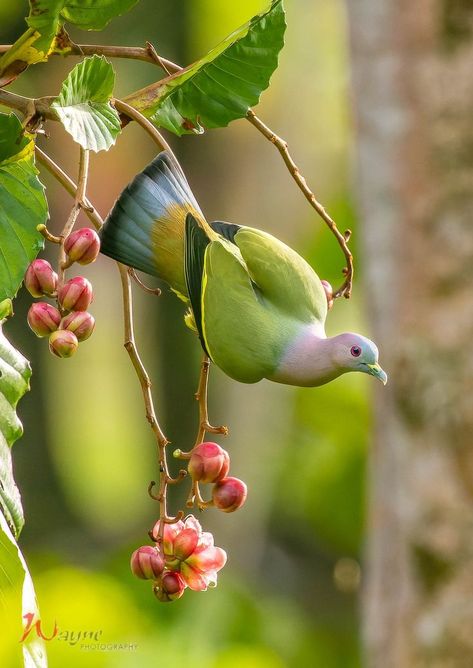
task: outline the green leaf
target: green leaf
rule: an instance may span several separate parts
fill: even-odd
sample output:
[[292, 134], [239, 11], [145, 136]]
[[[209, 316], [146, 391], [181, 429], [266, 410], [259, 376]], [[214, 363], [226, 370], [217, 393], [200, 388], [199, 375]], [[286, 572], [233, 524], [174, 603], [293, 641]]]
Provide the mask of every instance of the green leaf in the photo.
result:
[[0, 624], [2, 631], [2, 654], [7, 650], [7, 655], [10, 660], [8, 665], [19, 666], [23, 665], [28, 668], [47, 668], [47, 659], [44, 641], [38, 637], [35, 629], [20, 643], [24, 630], [24, 625], [26, 621], [22, 616], [33, 613], [35, 620], [40, 618], [32, 580], [23, 556], [1, 512], [0, 513]]
[[113, 18], [121, 15], [129, 11], [139, 0], [82, 0], [78, 4], [77, 0], [73, 2], [66, 1], [65, 5], [61, 13], [62, 17], [67, 21], [84, 30], [102, 30]]
[[13, 297], [21, 284], [26, 268], [43, 246], [43, 238], [37, 231], [37, 226], [46, 222], [48, 214], [47, 204], [43, 187], [38, 178], [34, 160], [34, 143], [31, 136], [22, 133], [22, 127], [17, 117], [13, 114], [0, 114], [0, 300]]
[[30, 13], [26, 20], [29, 27], [0, 59], [0, 87], [9, 84], [23, 71], [30, 65], [45, 61], [52, 52], [62, 53], [71, 49], [67, 41], [62, 45], [61, 34], [62, 24], [60, 20], [60, 12], [66, 0], [30, 0]]
[[26, 19], [28, 26], [39, 35], [34, 43], [34, 48], [43, 55], [43, 60], [46, 60], [48, 55], [52, 49], [56, 35], [61, 26], [60, 17], [60, 12], [64, 5], [65, 0], [30, 0], [30, 11], [29, 15]]
[[207, 128], [223, 127], [233, 120], [244, 117], [250, 107], [258, 103], [261, 92], [267, 88], [272, 74], [277, 66], [279, 53], [284, 43], [285, 18], [282, 0], [274, 0], [266, 12], [256, 16], [229, 36], [203, 58], [181, 71], [126, 98], [127, 102], [141, 112], [157, 126], [162, 126], [178, 135], [202, 131]]
[[30, 146], [31, 138], [27, 135], [22, 134], [22, 129], [21, 124], [16, 115], [12, 113], [11, 115], [1, 114], [0, 119], [0, 163], [21, 153], [25, 148]]
[[107, 150], [113, 145], [121, 128], [120, 121], [117, 111], [110, 105], [115, 79], [115, 74], [111, 64], [103, 57], [93, 56], [86, 59], [74, 67], [62, 85], [60, 95], [52, 105], [56, 111], [67, 132], [85, 149], [89, 149], [94, 151]]
[[66, 53], [71, 51], [71, 43], [67, 34], [63, 28], [64, 20], [83, 30], [102, 30], [114, 17], [119, 16], [130, 10], [139, 0], [30, 0], [30, 11], [26, 21], [29, 27], [12, 46], [0, 59], [0, 88], [10, 83], [23, 71], [30, 65], [46, 61], [51, 53]]
[[0, 324], [0, 508], [15, 536], [19, 535], [24, 522], [20, 495], [13, 477], [11, 450], [11, 446], [23, 433], [22, 425], [16, 413], [16, 407], [19, 400], [29, 389], [29, 383], [31, 371], [28, 361], [12, 346], [4, 335], [2, 329], [3, 320]]

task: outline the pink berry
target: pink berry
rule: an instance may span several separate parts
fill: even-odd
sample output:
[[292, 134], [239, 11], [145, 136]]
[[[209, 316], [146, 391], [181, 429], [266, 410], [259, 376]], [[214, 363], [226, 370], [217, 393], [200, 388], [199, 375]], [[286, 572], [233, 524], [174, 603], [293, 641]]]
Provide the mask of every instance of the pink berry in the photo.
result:
[[247, 496], [247, 487], [245, 483], [237, 478], [233, 477], [228, 477], [217, 482], [214, 487], [212, 493], [213, 502], [215, 507], [227, 513], [235, 511], [243, 505]]
[[155, 594], [158, 599], [163, 602], [168, 602], [179, 599], [183, 594], [186, 587], [185, 583], [181, 576], [176, 571], [165, 571], [160, 580], [155, 584], [154, 591]]
[[143, 579], [156, 579], [160, 577], [164, 569], [164, 559], [162, 555], [155, 547], [149, 546], [142, 546], [133, 552], [130, 563], [132, 573], [137, 577]]
[[188, 470], [193, 480], [199, 481], [203, 483], [209, 483], [216, 482], [226, 476], [229, 470], [230, 460], [228, 453], [217, 444], [212, 442], [205, 442], [198, 445], [192, 452], [188, 466]]
[[48, 261], [41, 259], [36, 259], [29, 265], [25, 274], [24, 282], [27, 289], [33, 297], [40, 297], [46, 295], [51, 295], [56, 291], [58, 276], [53, 270], [51, 265]]
[[78, 347], [78, 340], [74, 333], [68, 330], [57, 330], [52, 333], [49, 338], [49, 351], [60, 358], [67, 358], [72, 356], [76, 351]]
[[27, 315], [27, 320], [28, 324], [34, 333], [39, 337], [44, 337], [49, 335], [53, 332], [58, 329], [60, 323], [61, 317], [60, 313], [56, 308], [45, 302], [35, 302], [30, 308]]
[[63, 309], [70, 311], [86, 311], [93, 298], [93, 295], [91, 283], [85, 278], [79, 275], [78, 277], [72, 278], [59, 288], [58, 293], [59, 302]]
[[185, 528], [175, 537], [173, 545], [173, 555], [178, 559], [184, 561], [194, 552], [199, 542], [200, 536], [198, 532], [193, 528]]
[[66, 329], [73, 332], [76, 336], [79, 342], [82, 342], [90, 337], [95, 327], [95, 319], [88, 311], [73, 311], [63, 318], [60, 324], [61, 329]]
[[75, 231], [66, 238], [64, 244], [64, 249], [68, 256], [70, 261], [84, 265], [93, 262], [97, 257], [100, 250], [100, 240], [96, 232], [90, 228], [83, 228]]

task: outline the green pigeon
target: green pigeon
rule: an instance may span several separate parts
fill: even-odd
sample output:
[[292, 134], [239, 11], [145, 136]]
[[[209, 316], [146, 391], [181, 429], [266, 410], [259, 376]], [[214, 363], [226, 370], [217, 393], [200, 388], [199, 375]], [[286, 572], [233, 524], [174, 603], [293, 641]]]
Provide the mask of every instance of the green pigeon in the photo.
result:
[[213, 362], [231, 378], [244, 383], [254, 383], [264, 379], [296, 386], [320, 386], [351, 370], [367, 373], [386, 383], [387, 376], [378, 363], [378, 349], [372, 341], [357, 333], [343, 333], [333, 337], [326, 336], [324, 327], [328, 309], [326, 291], [315, 271], [298, 253], [273, 236], [258, 229], [219, 221], [208, 223], [191, 191], [180, 165], [171, 153], [164, 150], [122, 192], [101, 229], [101, 252], [122, 263], [164, 280], [189, 307], [185, 322], [198, 333], [203, 349]]

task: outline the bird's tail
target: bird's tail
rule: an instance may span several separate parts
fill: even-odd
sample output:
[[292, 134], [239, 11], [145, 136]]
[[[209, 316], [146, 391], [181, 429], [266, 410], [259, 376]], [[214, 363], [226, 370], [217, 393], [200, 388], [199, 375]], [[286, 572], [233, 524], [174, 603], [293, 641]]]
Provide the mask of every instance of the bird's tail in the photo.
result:
[[184, 272], [184, 244], [185, 222], [187, 214], [191, 213], [207, 233], [214, 234], [204, 217], [192, 193], [182, 170], [176, 159], [169, 152], [163, 151], [124, 189], [107, 217], [100, 233], [102, 253], [127, 265], [161, 278], [170, 284], [173, 289], [185, 295], [186, 291]]

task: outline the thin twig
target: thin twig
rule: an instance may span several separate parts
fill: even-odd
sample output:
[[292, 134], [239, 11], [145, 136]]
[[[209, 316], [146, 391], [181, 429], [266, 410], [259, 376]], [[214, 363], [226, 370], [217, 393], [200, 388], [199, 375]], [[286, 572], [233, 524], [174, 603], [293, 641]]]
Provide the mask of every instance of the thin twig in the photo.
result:
[[159, 146], [161, 150], [165, 150], [175, 157], [171, 148], [162, 135], [152, 123], [140, 112], [122, 100], [115, 99], [111, 101], [117, 110], [128, 118], [137, 122], [151, 137], [155, 143]]
[[199, 427], [195, 443], [196, 446], [203, 442], [206, 432], [218, 434], [228, 435], [228, 428], [224, 425], [216, 427], [212, 426], [209, 422], [208, 411], [208, 384], [211, 362], [209, 357], [205, 353], [202, 361], [198, 387], [195, 397], [199, 405]]
[[129, 355], [141, 384], [146, 413], [146, 417], [155, 435], [157, 442], [160, 447], [165, 447], [169, 441], [164, 434], [160, 426], [156, 416], [151, 390], [152, 385], [149, 376], [139, 355], [135, 342], [133, 320], [133, 309], [131, 285], [127, 266], [121, 263], [117, 263], [119, 270], [123, 289], [124, 317], [125, 347]]
[[[214, 427], [209, 423], [208, 414], [208, 384], [211, 361], [205, 353], [201, 365], [198, 387], [195, 397], [199, 405], [199, 423], [198, 430], [194, 446], [191, 451], [185, 452], [178, 449], [173, 453], [175, 457], [180, 459], [189, 460], [192, 455], [193, 450], [203, 441], [207, 432], [228, 435], [228, 428], [225, 426]], [[195, 505], [201, 510], [205, 509], [213, 505], [213, 500], [204, 501], [201, 495], [198, 481], [193, 479], [186, 502], [186, 506], [190, 508]]]
[[[74, 197], [77, 191], [77, 187], [73, 180], [63, 171], [61, 167], [54, 162], [49, 156], [36, 145], [35, 148], [35, 153], [38, 160], [56, 179], [65, 189], [68, 193]], [[103, 221], [97, 211], [88, 199], [84, 196], [83, 201], [83, 206], [84, 212], [96, 229], [100, 229], [103, 225]]]
[[51, 106], [51, 102], [55, 99], [54, 97], [32, 98], [13, 93], [2, 89], [0, 92], [0, 104], [19, 111], [23, 114], [28, 122], [32, 117], [36, 115], [53, 120], [58, 121], [59, 119], [55, 111]]
[[128, 270], [130, 276], [137, 284], [142, 289], [148, 294], [152, 294], [156, 296], [161, 296], [161, 288], [152, 288], [148, 286], [140, 279], [136, 273], [135, 269], [130, 267]]
[[80, 148], [79, 170], [77, 187], [74, 199], [74, 203], [69, 216], [59, 236], [60, 242], [58, 272], [58, 284], [59, 288], [63, 284], [65, 271], [70, 265], [64, 247], [64, 242], [73, 229], [81, 209], [84, 205], [88, 174], [89, 160], [89, 151], [81, 147]]
[[345, 276], [345, 280], [339, 289], [335, 291], [333, 298], [337, 298], [343, 296], [348, 299], [351, 295], [353, 276], [354, 271], [353, 266], [353, 256], [347, 244], [351, 234], [350, 230], [346, 230], [344, 234], [339, 231], [336, 224], [326, 211], [322, 204], [318, 202], [288, 151], [288, 147], [287, 142], [278, 136], [256, 116], [252, 110], [247, 111], [247, 118], [279, 151], [291, 175], [304, 195], [311, 205], [328, 226], [336, 238], [346, 258], [347, 266], [343, 271]]
[[36, 228], [39, 233], [48, 241], [52, 243], [60, 244], [61, 242], [61, 238], [51, 233], [44, 224], [39, 224]]
[[[170, 61], [165, 62], [163, 58], [158, 54], [154, 46], [151, 42], [147, 41], [146, 44], [146, 48], [154, 63], [160, 66], [166, 73], [169, 77], [173, 71], [176, 72], [181, 70], [181, 68], [173, 63], [171, 64]], [[169, 64], [173, 65], [171, 70], [168, 66]]]
[[[71, 50], [58, 54], [53, 52], [52, 55], [73, 56], [77, 56], [102, 55], [106, 57], [115, 58], [132, 59], [151, 63], [159, 66], [168, 73], [180, 71], [182, 68], [171, 61], [164, 58], [158, 55], [158, 59], [151, 53], [149, 47], [135, 47], [107, 45], [77, 44], [70, 42]], [[0, 54], [7, 52], [12, 45], [0, 45]]]
[[199, 482], [193, 479], [189, 494], [186, 501], [186, 507], [190, 508], [196, 505], [199, 510], [204, 510], [214, 505], [212, 497], [208, 502], [204, 500], [201, 494]]
[[156, 416], [151, 390], [151, 380], [141, 359], [135, 342], [133, 320], [133, 310], [131, 282], [127, 266], [117, 262], [120, 274], [122, 285], [124, 313], [125, 346], [141, 385], [145, 409], [146, 417], [156, 438], [158, 452], [159, 474], [159, 492], [152, 497], [159, 501], [160, 509], [160, 526], [159, 535], [162, 540], [165, 523], [171, 523], [178, 520], [167, 515], [167, 485], [173, 480], [169, 474], [166, 455], [166, 447], [169, 442], [161, 428]]

